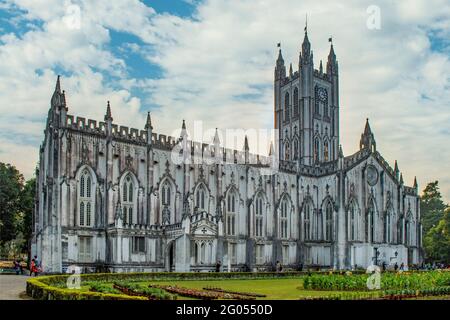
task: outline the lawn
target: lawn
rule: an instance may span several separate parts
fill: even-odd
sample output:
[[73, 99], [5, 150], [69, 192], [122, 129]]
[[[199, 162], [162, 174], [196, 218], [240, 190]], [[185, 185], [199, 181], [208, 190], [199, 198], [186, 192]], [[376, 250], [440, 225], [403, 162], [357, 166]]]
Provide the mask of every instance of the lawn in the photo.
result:
[[[369, 274], [335, 273], [289, 274], [263, 274], [238, 273], [228, 274], [160, 273], [113, 274], [102, 274], [82, 275], [81, 290], [66, 290], [66, 276], [47, 276], [34, 278], [28, 281], [27, 293], [33, 295], [33, 291], [38, 298], [66, 297], [72, 299], [112, 299], [147, 298], [151, 300], [172, 299], [248, 299], [290, 300], [309, 299], [353, 300], [358, 299], [437, 299], [450, 299], [450, 272], [432, 271], [434, 272], [413, 272], [383, 273], [379, 282], [382, 290], [368, 290], [367, 282]], [[37, 287], [41, 290], [31, 290]]]
[[197, 289], [202, 289], [206, 287], [214, 287], [232, 291], [257, 293], [266, 295], [266, 298], [257, 298], [260, 299], [283, 300], [297, 300], [302, 297], [315, 296], [320, 296], [337, 293], [337, 291], [328, 291], [306, 290], [302, 290], [302, 280], [298, 278], [285, 278], [281, 279], [269, 279], [239, 280], [232, 279], [224, 280], [199, 280], [169, 281], [158, 281], [142, 282], [142, 284], [176, 285], [181, 287]]

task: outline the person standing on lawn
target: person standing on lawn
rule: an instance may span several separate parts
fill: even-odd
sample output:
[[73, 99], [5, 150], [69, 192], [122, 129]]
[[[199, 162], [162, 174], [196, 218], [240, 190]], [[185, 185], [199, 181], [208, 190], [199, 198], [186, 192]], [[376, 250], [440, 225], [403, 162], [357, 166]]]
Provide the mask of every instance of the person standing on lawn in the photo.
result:
[[221, 261], [219, 259], [216, 264], [215, 272], [220, 272], [221, 265]]

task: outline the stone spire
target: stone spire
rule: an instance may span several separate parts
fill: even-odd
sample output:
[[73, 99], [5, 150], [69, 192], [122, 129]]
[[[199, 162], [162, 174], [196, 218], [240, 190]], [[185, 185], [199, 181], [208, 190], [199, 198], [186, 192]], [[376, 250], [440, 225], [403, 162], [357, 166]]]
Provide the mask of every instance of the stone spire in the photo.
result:
[[218, 128], [216, 128], [215, 133], [213, 140], [213, 144], [216, 145], [220, 145], [220, 141], [218, 132]]
[[150, 112], [148, 112], [147, 117], [145, 128], [146, 129], [153, 129], [151, 120], [151, 116]]
[[395, 160], [394, 171], [395, 176], [398, 181], [399, 178], [399, 169], [397, 160]]
[[249, 147], [247, 135], [245, 135], [244, 145], [244, 149], [245, 163], [248, 164], [249, 162]]
[[269, 147], [269, 156], [272, 156], [274, 154], [273, 143], [271, 140]]
[[106, 113], [104, 119], [105, 121], [109, 121], [112, 122], [113, 120], [111, 111], [110, 102], [111, 101], [107, 101], [107, 108]]
[[418, 188], [418, 185], [416, 175], [414, 178], [413, 189], [414, 187], [417, 191]]
[[290, 63], [289, 73], [289, 77], [291, 77], [292, 79], [293, 75], [293, 70], [292, 63]]
[[183, 138], [187, 137], [187, 131], [185, 121], [183, 118], [182, 123], [182, 127], [180, 136], [183, 140]]
[[244, 151], [249, 151], [249, 147], [247, 134], [246, 136], [245, 134], [244, 147]]
[[302, 45], [302, 54], [303, 58], [308, 58], [310, 54], [310, 50], [311, 46], [308, 36], [307, 31], [307, 23], [305, 27], [305, 32], [304, 39]]
[[56, 108], [65, 106], [65, 96], [63, 92], [61, 92], [60, 75], [59, 76], [58, 74], [54, 92], [51, 99], [51, 107], [55, 107]]
[[334, 50], [333, 44], [331, 42], [330, 51], [328, 57], [328, 63], [332, 64], [336, 63], [336, 56]]
[[372, 133], [369, 122], [369, 120], [367, 117], [364, 132], [361, 136], [360, 145], [360, 149], [368, 149], [373, 152], [376, 150], [376, 144], [373, 133]]
[[339, 151], [337, 152], [339, 152], [338, 156], [340, 157], [338, 158], [344, 158], [343, 150], [342, 149], [342, 145], [339, 145]]
[[145, 130], [147, 131], [146, 137], [147, 139], [147, 143], [150, 147], [152, 144], [152, 133], [153, 128], [151, 120], [151, 116], [150, 112], [148, 112], [145, 126]]
[[281, 48], [280, 47], [278, 57], [276, 62], [275, 73], [275, 80], [280, 80], [285, 78], [286, 76], [286, 68], [284, 64], [284, 60], [282, 54]]
[[403, 185], [404, 183], [403, 176], [401, 172], [400, 177], [400, 184]]
[[60, 77], [60, 75], [58, 75], [57, 78], [57, 80], [55, 88], [55, 92], [60, 93], [61, 93]]
[[319, 71], [321, 75], [323, 73], [323, 69], [322, 60], [320, 60]]

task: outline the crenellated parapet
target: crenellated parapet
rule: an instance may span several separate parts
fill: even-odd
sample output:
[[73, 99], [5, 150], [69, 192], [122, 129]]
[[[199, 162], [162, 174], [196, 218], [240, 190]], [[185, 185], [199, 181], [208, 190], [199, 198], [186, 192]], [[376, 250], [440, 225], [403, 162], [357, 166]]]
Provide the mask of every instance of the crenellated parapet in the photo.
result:
[[363, 149], [358, 151], [352, 155], [348, 156], [344, 158], [344, 168], [347, 170], [355, 166], [365, 159], [369, 156], [370, 156], [371, 152], [369, 149]]

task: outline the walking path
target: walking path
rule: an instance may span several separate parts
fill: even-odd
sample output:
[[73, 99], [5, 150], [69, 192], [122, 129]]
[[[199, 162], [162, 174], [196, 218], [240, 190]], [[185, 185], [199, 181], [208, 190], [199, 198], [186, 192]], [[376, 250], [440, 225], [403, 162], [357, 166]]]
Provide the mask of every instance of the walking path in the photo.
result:
[[26, 288], [26, 280], [30, 277], [23, 275], [0, 275], [0, 300], [23, 300], [28, 298], [25, 294]]

